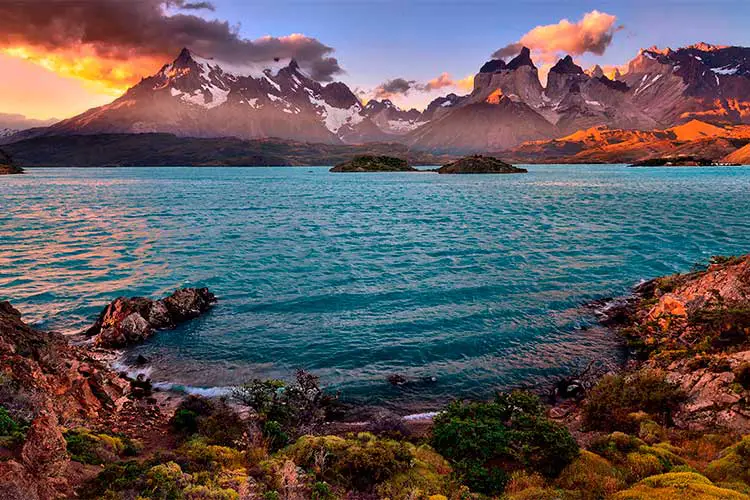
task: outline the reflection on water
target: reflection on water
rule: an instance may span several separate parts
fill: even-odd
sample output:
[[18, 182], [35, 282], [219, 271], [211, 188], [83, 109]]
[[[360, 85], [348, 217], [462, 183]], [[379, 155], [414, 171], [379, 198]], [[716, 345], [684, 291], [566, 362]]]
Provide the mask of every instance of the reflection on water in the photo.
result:
[[[686, 269], [714, 254], [747, 252], [750, 247], [750, 171], [739, 168], [673, 169], [629, 169], [617, 166], [531, 166], [529, 174], [510, 176], [441, 176], [429, 174], [335, 175], [322, 168], [193, 169], [32, 169], [28, 175], [3, 178], [0, 184], [0, 294], [14, 302], [31, 321], [45, 328], [74, 332], [90, 324], [102, 306], [118, 295], [162, 296], [178, 286], [209, 285], [221, 299], [218, 307], [207, 316], [165, 333], [128, 353], [148, 356], [154, 378], [199, 386], [225, 386], [255, 376], [286, 376], [297, 367], [311, 369], [352, 398], [427, 409], [450, 395], [485, 396], [495, 387], [535, 382], [592, 359], [613, 359], [615, 340], [579, 307], [586, 301], [623, 292], [640, 279]], [[404, 388], [391, 388], [384, 379], [392, 373], [437, 381]]]

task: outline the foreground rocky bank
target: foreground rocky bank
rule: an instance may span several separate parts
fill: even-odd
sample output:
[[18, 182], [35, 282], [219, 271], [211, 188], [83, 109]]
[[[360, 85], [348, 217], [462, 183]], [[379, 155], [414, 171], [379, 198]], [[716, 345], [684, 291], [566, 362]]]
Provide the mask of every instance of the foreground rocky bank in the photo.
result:
[[[535, 395], [522, 391], [500, 394], [490, 402], [453, 402], [437, 415], [430, 430], [417, 433], [400, 419], [381, 418], [365, 426], [331, 425], [342, 413], [336, 397], [320, 389], [315, 376], [299, 371], [293, 381], [253, 380], [235, 390], [229, 401], [187, 397], [170, 405], [99, 361], [93, 350], [70, 345], [65, 337], [29, 328], [10, 304], [0, 303], [0, 445], [0, 498], [17, 499], [79, 498], [292, 499], [389, 499], [456, 500], [488, 498], [517, 499], [750, 499], [750, 440], [748, 423], [750, 394], [750, 257], [716, 259], [704, 270], [656, 279], [637, 287], [635, 296], [607, 318], [628, 342], [635, 356], [625, 371], [605, 375], [588, 391], [572, 380], [559, 385], [557, 405], [548, 408]], [[154, 301], [130, 299], [108, 306], [93, 329], [103, 331], [134, 314], [156, 328], [165, 312]], [[371, 432], [349, 433], [353, 427]]]

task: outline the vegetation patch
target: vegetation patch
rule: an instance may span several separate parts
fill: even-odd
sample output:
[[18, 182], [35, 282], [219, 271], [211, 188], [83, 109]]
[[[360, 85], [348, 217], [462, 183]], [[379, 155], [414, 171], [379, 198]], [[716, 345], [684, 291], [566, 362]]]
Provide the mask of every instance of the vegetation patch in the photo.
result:
[[493, 403], [472, 403], [454, 402], [435, 418], [432, 441], [434, 448], [450, 461], [459, 479], [474, 491], [490, 495], [502, 492], [513, 471], [525, 468], [552, 478], [557, 475], [579, 455], [578, 446], [567, 429], [547, 419], [542, 405], [536, 396], [525, 392], [515, 392], [508, 394], [500, 394]]
[[583, 409], [583, 418], [589, 429], [609, 431], [618, 430], [636, 432], [639, 426], [638, 421], [633, 416], [642, 411], [651, 416], [656, 422], [666, 425], [671, 424], [672, 414], [686, 397], [677, 386], [667, 381], [663, 372], [656, 370], [640, 370], [630, 373], [605, 376], [591, 391]]
[[82, 428], [65, 431], [64, 435], [67, 450], [72, 460], [91, 465], [99, 465], [114, 462], [122, 458], [135, 456], [139, 453], [141, 445], [136, 441], [124, 436], [116, 436], [103, 433], [95, 433]]

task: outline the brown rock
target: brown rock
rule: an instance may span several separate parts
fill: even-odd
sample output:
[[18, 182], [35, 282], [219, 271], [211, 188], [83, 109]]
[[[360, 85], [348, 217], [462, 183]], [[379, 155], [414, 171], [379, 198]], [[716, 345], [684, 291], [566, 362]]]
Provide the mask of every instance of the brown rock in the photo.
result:
[[87, 335], [95, 337], [94, 343], [101, 347], [122, 347], [141, 342], [153, 335], [155, 330], [169, 328], [196, 317], [205, 312], [216, 302], [215, 296], [206, 288], [187, 288], [178, 290], [163, 300], [153, 300], [141, 297], [128, 298], [122, 297], [117, 298], [104, 309], [93, 326], [86, 331]]
[[11, 460], [4, 462], [0, 462], [0, 498], [7, 500], [41, 500], [37, 487], [39, 480], [30, 475], [22, 465], [15, 461]]
[[27, 435], [22, 451], [22, 457], [25, 467], [31, 472], [47, 477], [60, 475], [65, 469], [69, 459], [66, 449], [66, 442], [58, 426], [57, 417], [52, 413], [45, 410], [33, 421]]
[[164, 300], [164, 304], [168, 310], [171, 318], [174, 323], [180, 323], [196, 317], [211, 308], [216, 301], [216, 297], [206, 288], [185, 288], [176, 290], [175, 292]]

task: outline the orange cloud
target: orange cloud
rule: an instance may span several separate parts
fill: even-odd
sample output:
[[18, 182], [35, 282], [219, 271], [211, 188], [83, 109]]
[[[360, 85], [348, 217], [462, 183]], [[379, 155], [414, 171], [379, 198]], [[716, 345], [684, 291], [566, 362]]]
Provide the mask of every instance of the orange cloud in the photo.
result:
[[502, 58], [513, 56], [519, 52], [522, 47], [527, 47], [542, 57], [553, 57], [560, 52], [572, 55], [581, 55], [588, 52], [599, 55], [603, 54], [612, 41], [615, 33], [623, 27], [616, 25], [616, 16], [595, 10], [585, 14], [582, 19], [574, 23], [564, 19], [556, 24], [537, 26], [522, 36], [518, 42], [506, 46], [494, 52], [493, 57]]
[[63, 77], [32, 62], [0, 53], [0, 70], [4, 76], [0, 80], [0, 110], [6, 113], [19, 113], [31, 118], [46, 119], [53, 117], [63, 118], [80, 113], [90, 108], [102, 105], [112, 101], [111, 90], [97, 89], [80, 79]]
[[428, 81], [424, 86], [425, 91], [440, 89], [446, 87], [453, 86], [454, 83], [450, 75], [446, 72], [444, 72], [437, 77]]
[[111, 59], [99, 56], [93, 47], [82, 44], [51, 52], [34, 46], [13, 46], [0, 49], [0, 53], [36, 64], [61, 76], [74, 78], [82, 80], [86, 86], [97, 92], [118, 96], [143, 77], [156, 71], [165, 62], [159, 58], [132, 54], [128, 59]]
[[465, 78], [458, 80], [454, 82], [454, 86], [461, 91], [470, 92], [474, 89], [474, 79], [475, 75], [471, 74], [465, 77]]

